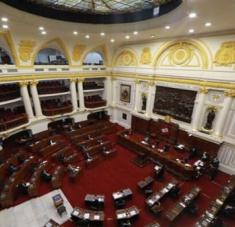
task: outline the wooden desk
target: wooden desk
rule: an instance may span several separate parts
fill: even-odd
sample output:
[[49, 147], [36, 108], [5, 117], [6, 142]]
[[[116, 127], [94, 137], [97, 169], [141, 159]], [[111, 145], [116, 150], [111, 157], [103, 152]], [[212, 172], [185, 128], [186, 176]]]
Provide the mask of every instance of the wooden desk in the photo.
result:
[[194, 201], [201, 191], [199, 187], [193, 187], [191, 191], [180, 199], [180, 201], [176, 203], [176, 204], [173, 208], [168, 211], [167, 212], [165, 216], [166, 216], [166, 218], [172, 222], [180, 215], [183, 211], [184, 210]]
[[231, 194], [235, 189], [235, 176], [232, 176], [230, 180], [228, 181], [227, 185], [224, 186], [221, 191], [217, 198], [213, 201], [211, 202], [210, 206], [203, 214], [199, 220], [195, 225], [195, 227], [207, 227], [211, 226], [214, 220], [216, 220], [218, 214], [224, 205]]
[[177, 161], [177, 157], [170, 152], [172, 151], [164, 152], [160, 152], [157, 147], [153, 148], [148, 144], [146, 144], [142, 143], [140, 139], [139, 141], [132, 133], [131, 135], [129, 130], [126, 130], [118, 134], [118, 143], [130, 150], [134, 151], [138, 154], [143, 154], [143, 153], [149, 156], [149, 157], [157, 160], [166, 166], [166, 169], [173, 174], [180, 177], [185, 180], [190, 180], [195, 177], [196, 173], [194, 166], [184, 164]]
[[51, 181], [53, 189], [57, 189], [61, 187], [61, 178], [65, 171], [64, 167], [62, 166], [57, 166], [54, 172], [53, 172]]
[[140, 210], [135, 206], [133, 206], [129, 208], [116, 210], [116, 217], [118, 221], [125, 220], [130, 219], [128, 220], [133, 220], [139, 216]]
[[146, 177], [144, 180], [138, 182], [137, 184], [140, 189], [143, 190], [144, 190], [149, 187], [153, 184], [154, 180], [151, 176]]
[[133, 194], [131, 190], [132, 189], [126, 188], [128, 189], [123, 189], [123, 190], [112, 193], [113, 199], [114, 201], [122, 199], [129, 199], [131, 198]]
[[77, 207], [72, 211], [71, 216], [71, 218], [75, 223], [79, 225], [81, 223], [94, 224], [97, 226], [103, 226], [104, 218], [104, 212], [100, 211], [95, 211], [84, 209]]
[[172, 188], [178, 185], [178, 182], [176, 181], [172, 181], [168, 183], [158, 192], [156, 192], [145, 200], [146, 203], [150, 208], [156, 204], [156, 203], [170, 192]]
[[160, 224], [158, 222], [155, 222], [145, 225], [145, 227], [160, 227]]

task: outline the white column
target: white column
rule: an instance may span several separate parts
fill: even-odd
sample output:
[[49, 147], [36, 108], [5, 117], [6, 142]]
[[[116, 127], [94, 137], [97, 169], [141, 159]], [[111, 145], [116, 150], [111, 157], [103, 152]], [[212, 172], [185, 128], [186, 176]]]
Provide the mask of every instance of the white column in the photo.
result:
[[78, 86], [79, 100], [79, 105], [80, 111], [83, 111], [85, 109], [84, 100], [83, 84], [84, 79], [82, 78], [81, 77], [78, 81]]
[[147, 99], [146, 111], [146, 115], [147, 117], [151, 117], [152, 116], [153, 106], [154, 101], [155, 87], [155, 83], [154, 81], [150, 81], [149, 83], [149, 87]]
[[41, 117], [43, 115], [42, 112], [41, 105], [37, 89], [37, 83], [39, 82], [35, 81], [31, 81], [30, 84], [30, 89], [32, 97], [35, 110], [36, 116], [37, 117]]
[[116, 78], [113, 77], [112, 80], [112, 107], [115, 107], [116, 106], [117, 98], [117, 85]]
[[222, 135], [224, 127], [225, 122], [227, 118], [229, 110], [230, 110], [233, 98], [234, 95], [235, 97], [235, 92], [229, 91], [227, 92], [225, 92], [225, 96], [223, 108], [222, 109], [217, 117], [217, 120], [215, 125], [215, 129], [214, 131], [216, 136], [222, 137], [224, 135]]
[[27, 87], [28, 83], [29, 82], [21, 82], [20, 85], [20, 90], [24, 105], [26, 113], [28, 116], [29, 120], [34, 118], [33, 110], [32, 107], [31, 102], [28, 91]]
[[196, 109], [195, 109], [192, 121], [192, 127], [194, 131], [195, 129], [195, 131], [199, 129], [200, 120], [202, 115], [203, 108], [205, 103], [206, 95], [208, 92], [209, 91], [205, 88], [203, 87], [199, 89], [199, 91], [197, 101]]
[[105, 83], [105, 99], [106, 97], [107, 106], [111, 104], [112, 102], [112, 92], [113, 94], [112, 89], [112, 85], [111, 78], [110, 76], [106, 78]]
[[70, 80], [70, 88], [71, 98], [73, 109], [73, 111], [77, 111], [78, 107], [77, 95], [76, 88], [76, 80], [78, 79], [73, 78], [71, 79]]
[[139, 107], [140, 99], [139, 101], [140, 97], [140, 93], [139, 95], [140, 91], [140, 83], [141, 81], [140, 80], [136, 80], [135, 85], [135, 99], [134, 112], [138, 112], [139, 108]]

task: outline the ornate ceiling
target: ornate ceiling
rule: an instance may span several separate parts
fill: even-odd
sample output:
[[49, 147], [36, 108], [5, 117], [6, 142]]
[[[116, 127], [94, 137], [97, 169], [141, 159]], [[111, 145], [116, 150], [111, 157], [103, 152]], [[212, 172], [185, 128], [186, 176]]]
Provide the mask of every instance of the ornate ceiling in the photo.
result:
[[59, 10], [78, 11], [83, 11], [91, 13], [105, 14], [116, 13], [133, 12], [138, 11], [149, 8], [153, 8], [170, 2], [173, 0], [28, 0], [29, 2], [33, 2], [38, 4], [42, 4], [52, 8], [61, 9]]
[[160, 16], [169, 12], [173, 10], [179, 6], [182, 2], [182, 0], [0, 0], [3, 2], [10, 5], [22, 10], [42, 16], [66, 21], [71, 21], [76, 22], [98, 24], [107, 24], [122, 23], [135, 22], [144, 20]]

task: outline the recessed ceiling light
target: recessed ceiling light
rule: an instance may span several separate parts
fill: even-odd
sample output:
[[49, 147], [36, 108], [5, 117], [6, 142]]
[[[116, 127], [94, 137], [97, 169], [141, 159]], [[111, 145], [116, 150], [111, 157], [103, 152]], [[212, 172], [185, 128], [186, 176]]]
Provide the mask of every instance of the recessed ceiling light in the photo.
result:
[[77, 31], [73, 31], [74, 36], [75, 35], [78, 35], [78, 32]]
[[3, 22], [7, 22], [8, 20], [8, 18], [4, 17], [2, 17], [1, 20]]
[[205, 27], [209, 27], [213, 24], [210, 22], [206, 22], [205, 25]]
[[194, 12], [190, 12], [192, 13], [189, 13], [188, 17], [191, 18], [196, 18], [197, 16], [198, 15]]
[[101, 31], [100, 36], [105, 36], [105, 34], [106, 33], [102, 32]]
[[46, 31], [42, 31], [41, 33], [42, 35], [46, 35], [48, 33]]
[[40, 26], [38, 29], [41, 31], [45, 30], [44, 29], [44, 27]]
[[126, 34], [125, 39], [130, 39], [130, 37], [131, 36], [127, 35]]
[[155, 35], [151, 35], [151, 38], [155, 38]]
[[85, 38], [88, 39], [90, 38], [90, 35], [86, 35]]
[[168, 24], [166, 27], [165, 25], [165, 29], [168, 30], [171, 28]]
[[134, 35], [138, 35], [138, 31], [134, 31], [133, 33]]
[[4, 24], [2, 26], [3, 29], [8, 29], [9, 28], [8, 25]]
[[189, 29], [189, 33], [194, 33], [195, 30], [193, 29]]
[[115, 42], [115, 39], [111, 39], [110, 42], [113, 43]]

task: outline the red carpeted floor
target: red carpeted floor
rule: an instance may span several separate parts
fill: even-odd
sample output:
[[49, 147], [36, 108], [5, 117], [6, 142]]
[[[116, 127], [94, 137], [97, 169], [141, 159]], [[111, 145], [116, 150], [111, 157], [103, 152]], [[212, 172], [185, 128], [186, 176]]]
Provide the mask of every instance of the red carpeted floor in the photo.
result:
[[[208, 206], [210, 202], [217, 196], [223, 186], [229, 178], [229, 176], [220, 172], [214, 181], [210, 181], [207, 176], [203, 176], [198, 180], [191, 182], [180, 181], [181, 195], [183, 195], [191, 189], [194, 184], [200, 187], [202, 191], [199, 197], [196, 201], [199, 209], [196, 217], [193, 217], [186, 213], [184, 213], [178, 218], [174, 224], [170, 224], [164, 217], [164, 212], [171, 207], [177, 202], [177, 199], [173, 199], [169, 197], [164, 198], [160, 201], [163, 207], [163, 213], [158, 217], [154, 216], [147, 208], [145, 205], [145, 196], [137, 189], [137, 182], [148, 176], [153, 176], [153, 169], [154, 165], [150, 163], [146, 166], [142, 168], [136, 166], [132, 161], [136, 157], [134, 153], [118, 145], [115, 145], [117, 152], [115, 156], [105, 160], [98, 161], [95, 166], [89, 168], [85, 168], [82, 161], [77, 163], [82, 167], [82, 173], [75, 182], [70, 182], [66, 174], [63, 179], [62, 190], [73, 207], [79, 206], [85, 209], [84, 198], [87, 193], [94, 194], [101, 194], [105, 195], [105, 209], [104, 207], [105, 218], [104, 227], [113, 227], [117, 225], [115, 214], [115, 209], [112, 198], [112, 193], [125, 188], [130, 188], [133, 192], [133, 199], [127, 202], [126, 207], [133, 205], [137, 206], [140, 210], [140, 216], [133, 226], [138, 227], [142, 227], [149, 223], [157, 220], [162, 227], [174, 226], [178, 227], [183, 225], [186, 227], [194, 226], [194, 224]], [[166, 173], [164, 179], [161, 181], [155, 181], [153, 187], [155, 192], [174, 177], [170, 174]], [[43, 182], [40, 186], [40, 194], [44, 194], [50, 191], [51, 189], [50, 185]], [[227, 227], [231, 227], [235, 226], [235, 216], [233, 220], [224, 219]], [[65, 227], [71, 227], [76, 225], [69, 221], [62, 226]], [[112, 135], [108, 138], [114, 142], [116, 141], [116, 135]], [[27, 199], [22, 197], [16, 201], [19, 203]]]
[[[178, 218], [174, 224], [170, 224], [164, 217], [164, 211], [173, 206], [177, 199], [167, 198], [163, 199], [161, 202], [164, 208], [164, 210], [161, 216], [157, 217], [150, 213], [145, 204], [145, 196], [137, 189], [137, 182], [145, 178], [146, 176], [153, 175], [153, 169], [154, 165], [150, 164], [143, 168], [137, 167], [132, 161], [135, 156], [135, 154], [116, 144], [117, 153], [115, 157], [102, 161], [95, 166], [89, 169], [84, 169], [83, 173], [78, 180], [74, 183], [69, 182], [67, 178], [64, 178], [63, 187], [61, 188], [73, 206], [86, 207], [84, 203], [84, 198], [87, 193], [96, 194], [105, 194], [105, 207], [104, 211], [105, 215], [105, 222], [104, 226], [111, 227], [116, 226], [115, 211], [112, 198], [112, 192], [129, 187], [133, 192], [133, 199], [127, 202], [126, 208], [132, 205], [136, 206], [141, 210], [139, 219], [135, 222], [134, 226], [141, 227], [156, 220], [164, 227], [171, 226], [180, 226], [184, 225], [186, 227], [194, 226], [194, 224], [208, 206], [210, 201], [217, 196], [223, 184], [225, 184], [229, 177], [228, 175], [221, 173], [218, 176], [212, 183], [207, 176], [203, 176], [199, 180], [192, 182], [186, 182], [180, 181], [181, 195], [183, 195], [191, 189], [193, 185], [198, 185], [202, 190], [201, 194], [197, 200], [198, 208], [199, 208], [197, 217], [193, 217], [186, 213], [185, 213]], [[166, 183], [174, 177], [170, 174], [166, 174], [163, 181], [155, 181], [153, 187], [154, 191], [159, 189]], [[225, 220], [228, 227], [235, 226], [235, 219], [233, 220]], [[76, 226], [72, 223], [68, 222], [63, 225], [65, 227], [69, 227]]]

